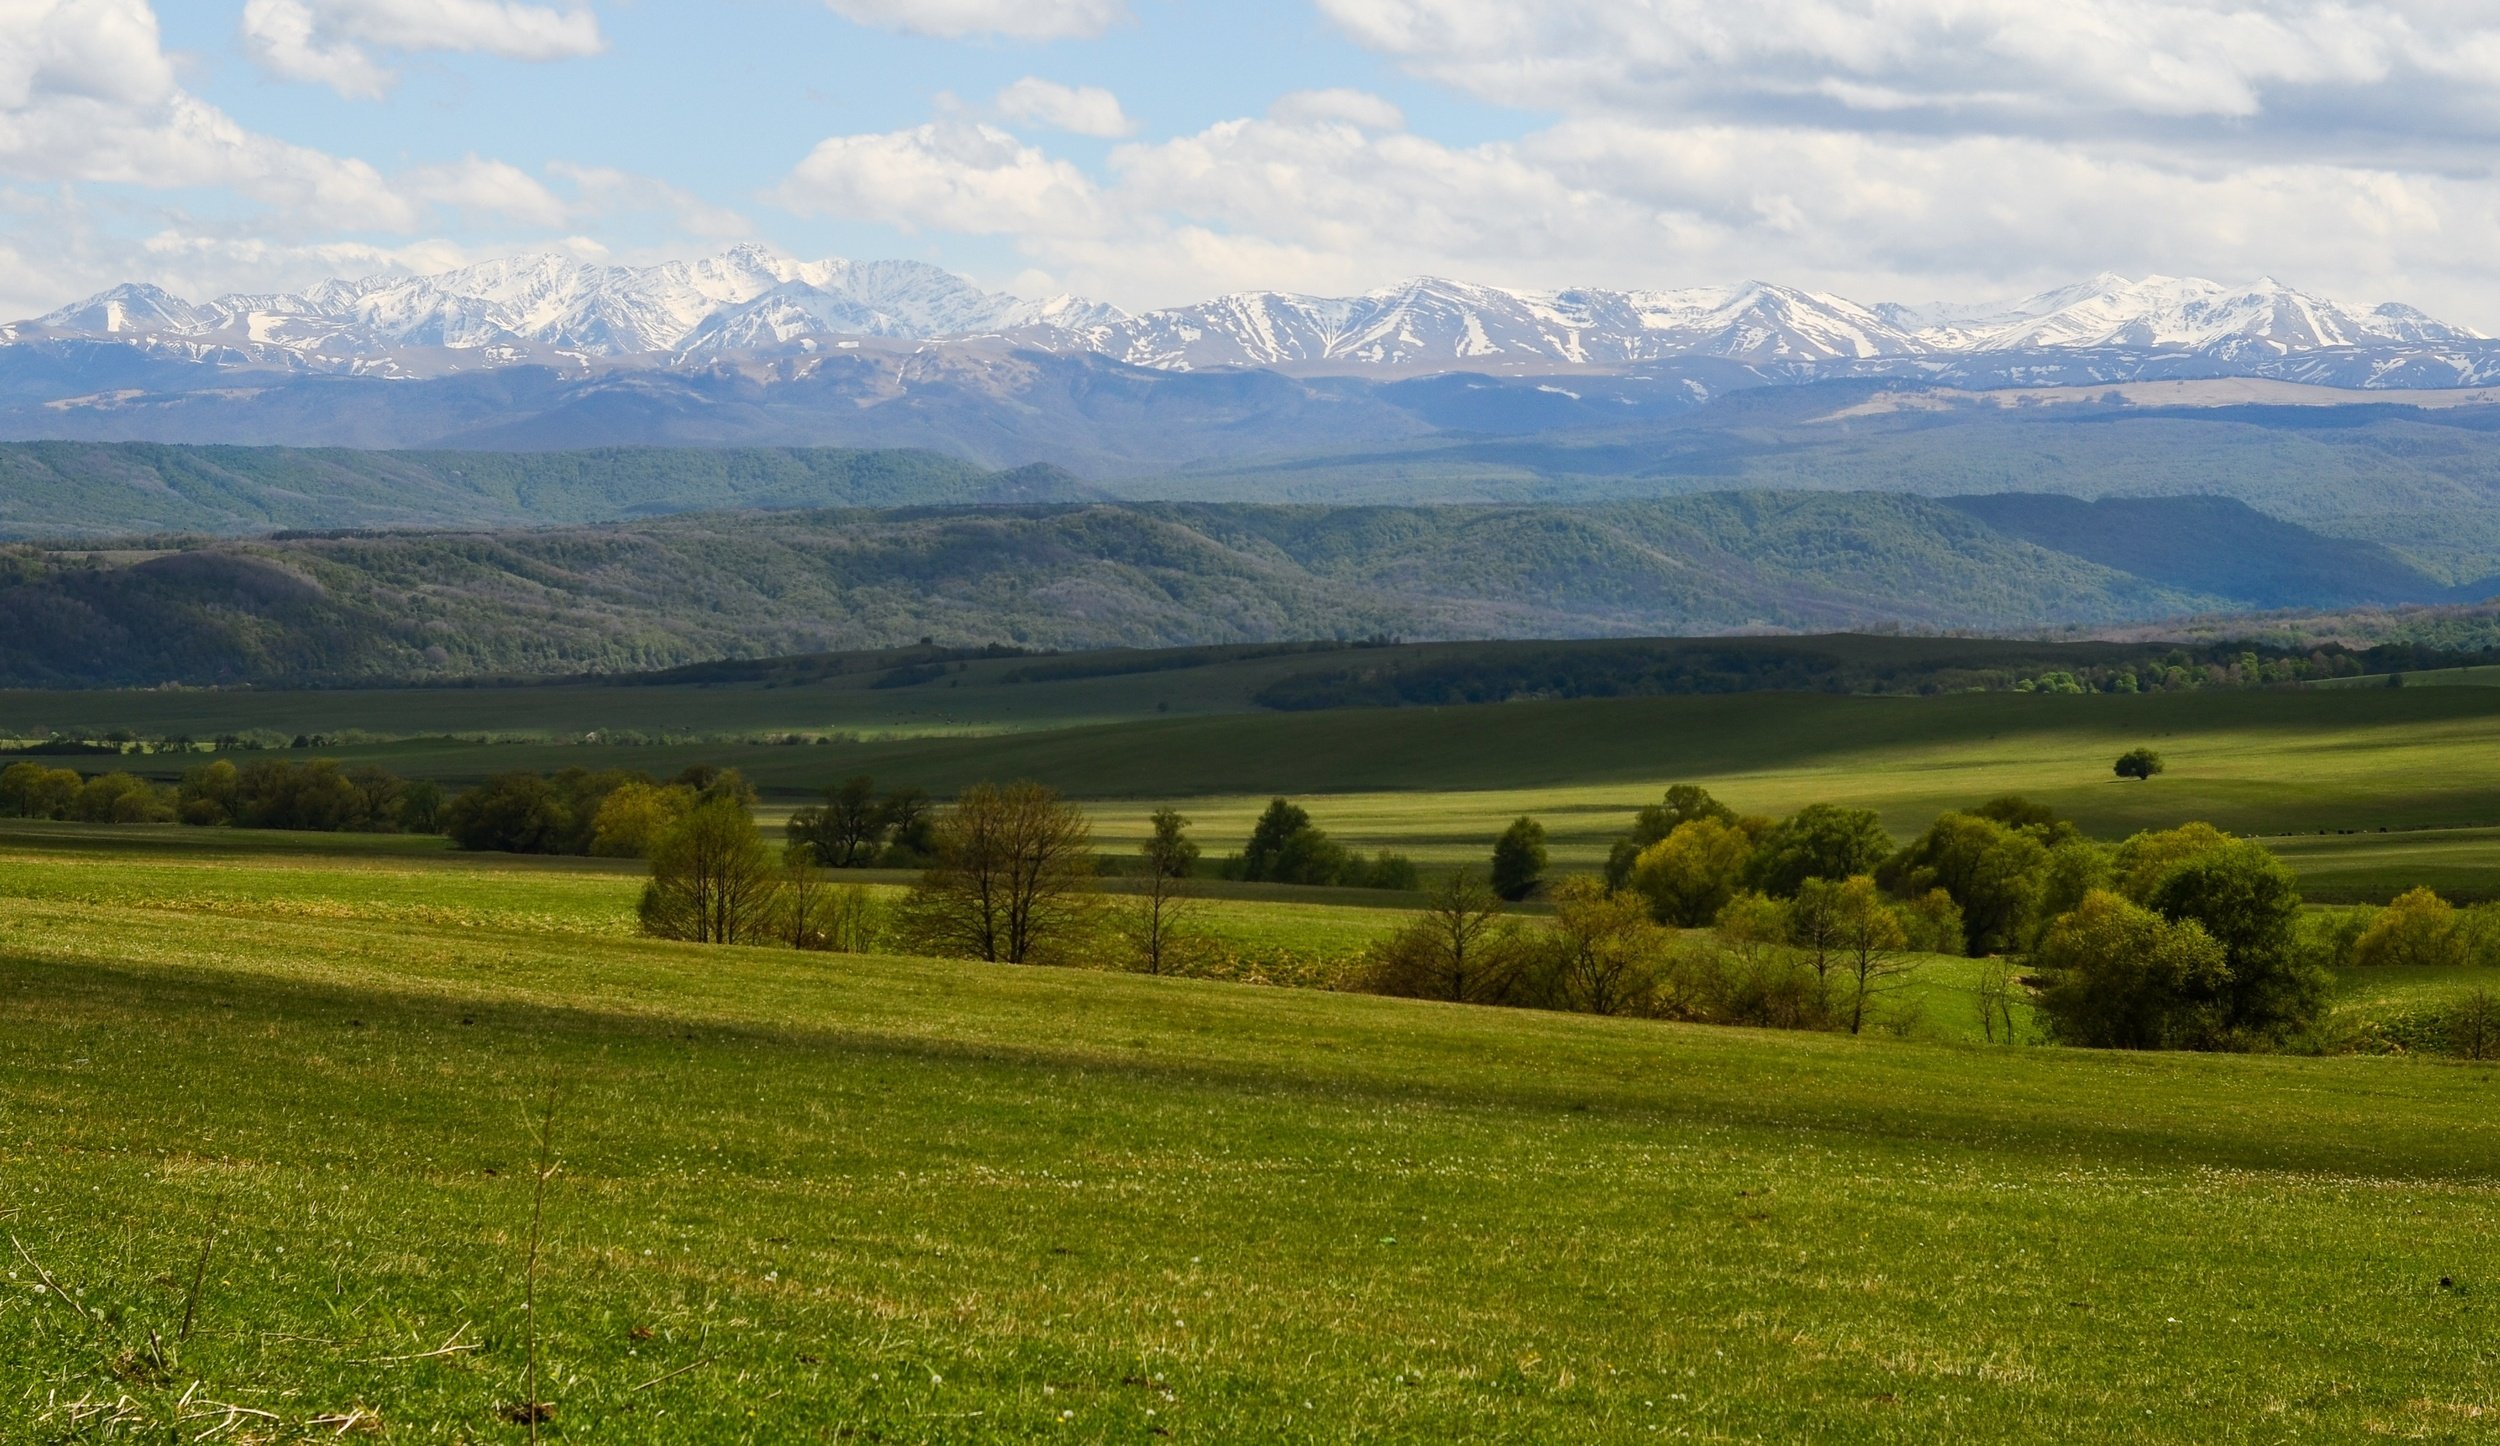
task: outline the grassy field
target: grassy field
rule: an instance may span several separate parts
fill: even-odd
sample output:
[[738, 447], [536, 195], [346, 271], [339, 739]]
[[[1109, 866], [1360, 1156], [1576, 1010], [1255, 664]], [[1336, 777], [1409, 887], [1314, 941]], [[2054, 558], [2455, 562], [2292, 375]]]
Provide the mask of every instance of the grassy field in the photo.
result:
[[[2488, 1227], [2500, 1142], [2490, 1069], [2407, 1060], [2154, 1057], [1699, 1029], [1122, 975], [655, 944], [622, 933], [635, 880], [611, 866], [458, 858], [404, 839], [356, 842], [21, 826], [0, 847], [0, 1226], [11, 1239], [0, 1317], [0, 1436], [43, 1441], [225, 1439], [522, 1440], [502, 1410], [522, 1399], [535, 1111], [552, 1081], [557, 1101], [534, 1319], [551, 1438], [583, 1441], [1595, 1439], [2486, 1440], [2500, 1380], [2487, 1318], [2500, 1264]], [[1394, 913], [1240, 898], [1232, 922], [1342, 940]], [[2458, 982], [2376, 979], [2372, 999]]]

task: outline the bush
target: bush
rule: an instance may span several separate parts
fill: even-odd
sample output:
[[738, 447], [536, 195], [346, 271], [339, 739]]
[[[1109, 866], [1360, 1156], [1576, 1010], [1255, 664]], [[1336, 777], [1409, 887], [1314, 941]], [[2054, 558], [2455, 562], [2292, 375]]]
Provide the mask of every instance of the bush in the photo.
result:
[[2375, 915], [2354, 939], [2348, 956], [2355, 967], [2457, 967], [2468, 963], [2467, 945], [2458, 911], [2428, 888], [2418, 886], [2401, 895]]

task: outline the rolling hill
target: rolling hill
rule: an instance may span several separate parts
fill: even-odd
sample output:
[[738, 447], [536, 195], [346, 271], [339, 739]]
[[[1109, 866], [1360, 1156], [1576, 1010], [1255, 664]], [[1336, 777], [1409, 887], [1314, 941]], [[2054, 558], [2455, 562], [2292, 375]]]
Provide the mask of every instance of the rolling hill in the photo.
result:
[[[2279, 606], [2298, 578], [2257, 563], [2236, 573], [2216, 559], [2294, 542], [2343, 563], [2344, 572], [2314, 579], [2299, 606], [2450, 599], [2457, 593], [2373, 544], [2332, 542], [2229, 502], [2145, 498], [2072, 509], [1955, 502], [1886, 493], [1730, 493], [1573, 507], [1336, 507], [1128, 503], [682, 514], [626, 523], [511, 531], [370, 533], [186, 542], [112, 550], [11, 548], [0, 610], [0, 681], [20, 686], [326, 682], [633, 671], [701, 661], [912, 643], [1088, 648], [1395, 635], [1414, 639], [1858, 630], [2024, 630]], [[2177, 545], [2128, 551], [2114, 541], [2134, 532], [2166, 536]]]

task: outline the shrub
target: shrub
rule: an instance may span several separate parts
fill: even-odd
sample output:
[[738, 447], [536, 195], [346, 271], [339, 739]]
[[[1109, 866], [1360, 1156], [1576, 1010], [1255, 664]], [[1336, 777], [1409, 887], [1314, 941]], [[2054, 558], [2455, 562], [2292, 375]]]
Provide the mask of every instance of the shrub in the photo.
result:
[[2458, 911], [2428, 888], [2418, 886], [2401, 895], [2376, 914], [2352, 942], [2349, 959], [2357, 967], [2403, 966], [2454, 967], [2468, 963], [2467, 945]]

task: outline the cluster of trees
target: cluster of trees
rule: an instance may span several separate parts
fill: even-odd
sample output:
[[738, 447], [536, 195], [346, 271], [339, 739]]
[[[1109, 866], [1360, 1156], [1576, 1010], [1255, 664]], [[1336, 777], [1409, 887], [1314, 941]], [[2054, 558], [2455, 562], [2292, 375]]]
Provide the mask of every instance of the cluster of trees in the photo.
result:
[[2050, 670], [2015, 680], [2012, 691], [2050, 694], [2174, 692], [2214, 688], [2252, 688], [2331, 678], [2350, 677], [2402, 667], [2414, 659], [2416, 650], [2370, 650], [2362, 655], [2336, 647], [2315, 649], [2305, 656], [2289, 654], [2264, 655], [2248, 649], [2234, 655], [2207, 648], [2201, 657], [2182, 648], [2142, 663]]
[[[1389, 992], [1743, 1022], [1864, 1029], [1873, 1001], [1903, 978], [1914, 953], [2028, 958], [2043, 1015], [2060, 1039], [2114, 1047], [2227, 1049], [2283, 1046], [2318, 1020], [2337, 945], [2304, 935], [2295, 879], [2267, 850], [2202, 824], [2139, 834], [2114, 847], [2095, 842], [2046, 807], [2012, 796], [1943, 815], [1898, 847], [1872, 811], [1816, 803], [1784, 819], [1740, 815], [1696, 785], [1678, 785], [1637, 815], [1632, 831], [1612, 848], [1603, 879], [1554, 886], [1554, 923], [1495, 927], [1500, 900], [1532, 889], [1543, 836], [1530, 819], [1514, 824], [1495, 850], [1497, 885], [1480, 886], [1487, 906], [1471, 915], [1446, 891], [1426, 919], [1381, 948], [1370, 977]], [[2473, 931], [2440, 901], [2411, 896], [2344, 940], [2346, 955], [2419, 958], [2464, 948]], [[2010, 1020], [2011, 966], [1991, 972], [1979, 1003], [1992, 1035]], [[1628, 927], [1635, 917], [1660, 930], [1708, 930], [1684, 943]], [[1602, 989], [1581, 985], [1600, 958], [1610, 961]], [[2148, 775], [2159, 761], [2129, 758]], [[1617, 921], [1591, 934], [1588, 920]]]
[[1419, 886], [1420, 876], [1413, 862], [1403, 855], [1385, 850], [1369, 858], [1333, 840], [1313, 823], [1307, 810], [1281, 797], [1270, 800], [1240, 853], [1224, 859], [1219, 870], [1224, 878], [1254, 882], [1342, 886], [1411, 891]]
[[176, 816], [172, 790], [125, 772], [112, 772], [86, 777], [71, 769], [55, 768], [32, 762], [17, 762], [0, 771], [0, 811], [12, 817], [109, 823], [167, 823]]
[[1549, 890], [1550, 913], [1533, 919], [1508, 915], [1496, 890], [1464, 870], [1435, 889], [1424, 912], [1404, 929], [1373, 946], [1355, 983], [1373, 992], [1446, 1001], [1789, 1028], [1864, 1030], [1877, 1022], [1876, 1005], [1907, 978], [1910, 940], [1901, 911], [1865, 874], [1839, 881], [1809, 879], [1789, 901], [1749, 893], [1729, 902], [1708, 931], [1683, 932], [1660, 922], [1648, 898], [1585, 876], [1563, 879]]
[[407, 780], [379, 767], [346, 768], [333, 760], [258, 760], [242, 765], [221, 759], [185, 771], [178, 786], [167, 786], [119, 770], [83, 778], [77, 772], [23, 761], [0, 771], [0, 810], [17, 817], [124, 823], [169, 823], [314, 831], [437, 832], [443, 811], [443, 792], [432, 782]]
[[460, 794], [443, 811], [442, 825], [457, 847], [467, 850], [628, 858], [650, 858], [660, 839], [703, 805], [726, 799], [749, 811], [755, 802], [755, 791], [736, 770], [694, 764], [665, 782], [645, 771], [566, 769], [549, 775], [518, 771], [499, 774]]
[[932, 807], [928, 796], [917, 788], [902, 788], [878, 795], [873, 777], [857, 776], [825, 790], [825, 803], [797, 810], [785, 826], [789, 843], [807, 849], [817, 866], [828, 868], [909, 868], [922, 866], [931, 854], [934, 840]]

